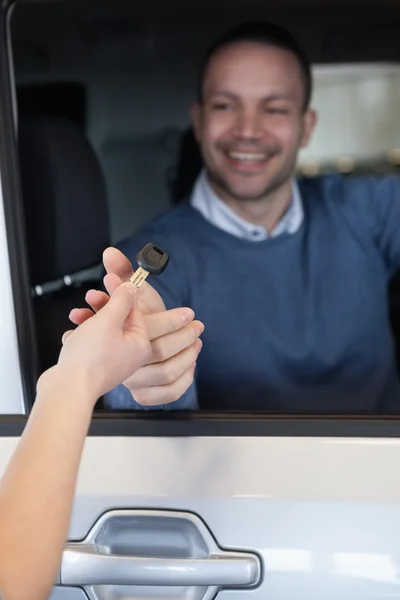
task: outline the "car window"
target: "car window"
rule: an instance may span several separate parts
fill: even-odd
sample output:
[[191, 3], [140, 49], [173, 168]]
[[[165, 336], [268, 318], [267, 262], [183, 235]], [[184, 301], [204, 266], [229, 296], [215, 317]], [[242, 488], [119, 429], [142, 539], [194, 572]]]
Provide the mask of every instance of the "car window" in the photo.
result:
[[[400, 65], [392, 63], [353, 64], [318, 65], [314, 68], [315, 86], [314, 103], [319, 115], [319, 122], [309, 146], [301, 152], [300, 169], [307, 173], [319, 173], [327, 170], [345, 173], [398, 173], [400, 158], [399, 141], [400, 137], [396, 101], [400, 88]], [[339, 110], [340, 119], [338, 124]]]
[[[201, 169], [200, 159], [189, 121], [188, 108], [195, 95], [195, 73], [204, 49], [219, 32], [234, 22], [247, 19], [247, 7], [237, 2], [234, 19], [228, 20], [220, 5], [207, 29], [202, 24], [207, 15], [196, 21], [181, 5], [182, 20], [178, 22], [158, 3], [155, 11], [163, 15], [162, 26], [152, 20], [144, 3], [133, 9], [130, 2], [101, 3], [101, 8], [91, 2], [15, 4], [10, 24], [20, 165], [28, 244], [38, 249], [28, 255], [36, 339], [41, 363], [39, 371], [53, 364], [60, 346], [60, 333], [68, 327], [67, 311], [81, 301], [86, 290], [102, 286], [101, 253], [108, 239], [115, 245], [153, 218], [173, 208], [191, 189]], [[359, 15], [358, 35], [370, 40], [362, 55], [344, 43], [348, 24], [332, 2], [326, 14], [322, 9], [302, 10], [286, 19], [282, 9], [276, 8], [276, 20], [292, 28], [306, 46], [312, 58], [315, 81], [313, 103], [319, 114], [318, 127], [310, 145], [300, 153], [297, 169], [299, 175], [307, 177], [329, 173], [345, 175], [400, 174], [399, 131], [396, 100], [400, 89], [400, 56], [397, 48], [387, 43], [383, 51], [381, 42], [388, 34], [377, 28], [375, 37], [368, 37], [368, 16]], [[60, 161], [55, 178], [51, 172], [49, 158]], [[393, 332], [399, 331], [395, 311], [392, 320]], [[84, 202], [88, 204], [83, 217], [76, 218]], [[254, 9], [255, 16], [272, 19], [274, 15], [261, 14]], [[55, 240], [54, 232], [61, 231], [60, 222], [65, 233]], [[51, 204], [58, 208], [52, 213], [45, 212]], [[315, 32], [310, 38], [310, 14]], [[388, 11], [384, 25], [392, 20]]]

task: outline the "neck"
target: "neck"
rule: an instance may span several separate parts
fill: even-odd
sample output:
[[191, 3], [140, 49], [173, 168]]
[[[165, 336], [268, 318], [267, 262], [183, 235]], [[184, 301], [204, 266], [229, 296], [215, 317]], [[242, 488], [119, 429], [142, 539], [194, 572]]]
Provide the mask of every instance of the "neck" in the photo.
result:
[[255, 225], [262, 225], [270, 234], [287, 210], [291, 202], [292, 196], [292, 180], [290, 180], [278, 188], [270, 192], [263, 197], [255, 200], [240, 200], [233, 197], [226, 191], [219, 187], [214, 182], [210, 181], [210, 185], [217, 196], [230, 207], [233, 212], [246, 221]]

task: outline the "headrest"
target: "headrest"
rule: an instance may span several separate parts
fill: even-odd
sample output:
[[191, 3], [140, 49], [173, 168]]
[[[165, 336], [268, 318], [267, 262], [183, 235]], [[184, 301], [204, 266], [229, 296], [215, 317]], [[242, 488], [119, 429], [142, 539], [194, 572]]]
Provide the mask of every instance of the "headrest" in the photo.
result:
[[32, 284], [37, 285], [59, 279], [100, 263], [102, 252], [109, 244], [109, 220], [105, 184], [98, 160], [83, 132], [76, 124], [64, 118], [49, 116], [35, 116], [21, 119], [19, 126], [19, 148], [23, 198], [25, 210], [30, 268]]

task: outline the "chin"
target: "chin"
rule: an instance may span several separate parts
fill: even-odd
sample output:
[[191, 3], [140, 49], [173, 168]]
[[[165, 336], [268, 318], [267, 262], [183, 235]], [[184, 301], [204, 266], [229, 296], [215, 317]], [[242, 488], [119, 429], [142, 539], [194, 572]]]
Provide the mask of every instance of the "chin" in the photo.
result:
[[269, 190], [268, 186], [259, 187], [249, 186], [228, 186], [227, 189], [228, 193], [234, 198], [241, 201], [255, 201], [264, 199]]
[[209, 174], [210, 179], [219, 189], [222, 197], [227, 193], [230, 197], [239, 201], [255, 201], [264, 199], [270, 190], [274, 189], [274, 184], [264, 177], [262, 181], [258, 180], [258, 182], [254, 176], [252, 178], [247, 176], [232, 177], [232, 175], [225, 174], [225, 176], [214, 171]]

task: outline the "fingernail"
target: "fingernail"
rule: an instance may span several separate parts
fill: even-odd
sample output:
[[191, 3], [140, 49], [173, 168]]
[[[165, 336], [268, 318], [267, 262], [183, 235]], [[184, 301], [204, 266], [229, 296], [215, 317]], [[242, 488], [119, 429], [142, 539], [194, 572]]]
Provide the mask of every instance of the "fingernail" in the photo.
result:
[[181, 317], [184, 323], [187, 323], [194, 319], [194, 312], [193, 310], [189, 308], [186, 308], [181, 311]]

